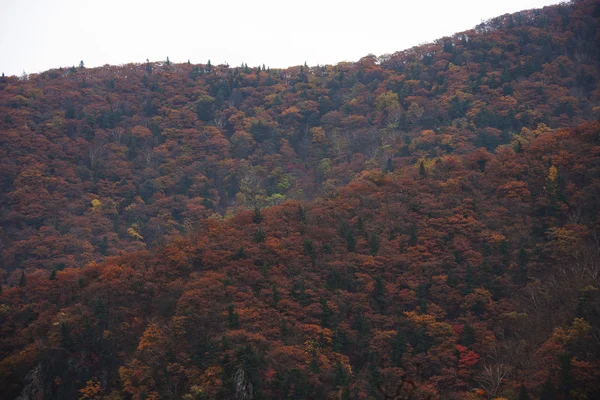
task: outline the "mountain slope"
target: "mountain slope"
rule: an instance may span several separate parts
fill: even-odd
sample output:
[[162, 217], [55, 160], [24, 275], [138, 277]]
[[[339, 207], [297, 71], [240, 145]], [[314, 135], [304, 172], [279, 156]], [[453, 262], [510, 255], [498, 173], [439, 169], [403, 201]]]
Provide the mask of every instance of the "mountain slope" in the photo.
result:
[[0, 218], [3, 268], [11, 273], [19, 268], [52, 270], [80, 265], [99, 258], [156, 244], [190, 231], [200, 221], [214, 213], [231, 214], [238, 210], [277, 204], [286, 199], [309, 200], [320, 195], [331, 196], [363, 170], [407, 166], [449, 154], [465, 154], [484, 146], [489, 152], [542, 123], [552, 128], [576, 125], [599, 115], [597, 9], [594, 1], [579, 2], [500, 17], [461, 34], [403, 52], [377, 58], [369, 55], [358, 62], [319, 67], [296, 67], [285, 70], [223, 66], [153, 63], [104, 68], [51, 70], [34, 76], [3, 78], [0, 82], [0, 191]]
[[271, 70], [242, 67], [154, 63], [94, 69], [53, 70], [26, 78], [7, 77], [0, 82], [1, 126], [0, 166], [3, 281], [0, 287], [0, 390], [9, 398], [187, 398], [343, 398], [428, 398], [591, 399], [600, 397], [600, 294], [599, 290], [600, 128], [598, 117], [598, 7], [594, 1], [581, 1], [500, 17], [467, 32], [397, 54], [333, 66]]
[[575, 394], [589, 399], [598, 397], [600, 318], [598, 223], [600, 168], [600, 125], [596, 121], [571, 130], [534, 132], [518, 152], [507, 146], [493, 154], [483, 151], [459, 157], [446, 156], [421, 175], [418, 168], [362, 174], [334, 198], [306, 204], [289, 202], [258, 212], [243, 212], [228, 221], [206, 219], [197, 233], [151, 252], [134, 253], [80, 269], [69, 268], [49, 276], [41, 272], [25, 275], [25, 281], [3, 292], [0, 379], [4, 393], [42, 393], [49, 398], [72, 398], [85, 387], [94, 395], [109, 398], [236, 398], [236, 385], [254, 392], [255, 398], [371, 398], [379, 394], [379, 385], [392, 394], [406, 374], [417, 384], [419, 397], [469, 398], [472, 388], [484, 388], [487, 396], [516, 397], [521, 385], [535, 398], [550, 387], [560, 388], [564, 400]]

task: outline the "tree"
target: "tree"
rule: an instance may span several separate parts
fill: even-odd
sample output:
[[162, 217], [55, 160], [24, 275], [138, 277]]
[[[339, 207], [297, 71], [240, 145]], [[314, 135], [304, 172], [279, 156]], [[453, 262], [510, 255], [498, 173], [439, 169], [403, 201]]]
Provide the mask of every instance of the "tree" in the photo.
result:
[[316, 256], [313, 241], [309, 239], [304, 239], [303, 243], [304, 253], [310, 258], [312, 265], [315, 265], [316, 260]]
[[505, 381], [509, 371], [505, 364], [495, 363], [488, 365], [484, 365], [482, 371], [477, 379], [478, 381], [486, 391], [489, 395], [495, 396], [498, 392], [501, 386]]
[[568, 399], [571, 398], [571, 391], [574, 386], [574, 381], [571, 370], [572, 370], [572, 366], [571, 357], [567, 354], [559, 355], [559, 362], [560, 368], [559, 372], [560, 382], [559, 387], [559, 391], [564, 399]]
[[402, 358], [406, 350], [407, 343], [407, 339], [405, 333], [399, 329], [396, 334], [393, 340], [392, 345], [392, 353], [391, 357], [393, 362], [395, 366], [400, 367], [403, 365]]
[[530, 398], [526, 389], [524, 385], [522, 383], [519, 390], [519, 395], [518, 400], [530, 400]]
[[264, 242], [266, 238], [266, 234], [263, 229], [259, 227], [255, 234], [254, 240], [256, 241], [254, 242], [260, 243]]
[[353, 230], [348, 229], [348, 231], [346, 233], [346, 239], [347, 249], [349, 252], [353, 252], [355, 251], [356, 243], [356, 239], [352, 231]]
[[472, 326], [468, 323], [466, 323], [463, 327], [461, 336], [460, 340], [460, 344], [466, 347], [468, 347], [475, 343], [476, 341], [475, 331]]
[[381, 276], [376, 276], [374, 288], [372, 294], [372, 298], [375, 305], [375, 308], [378, 313], [384, 313], [386, 309], [387, 305], [386, 290], [384, 282]]
[[335, 369], [333, 377], [334, 385], [338, 388], [344, 387], [349, 384], [348, 383], [349, 377], [345, 367], [338, 361], [335, 366]]
[[100, 399], [100, 395], [102, 390], [101, 385], [96, 379], [92, 379], [87, 381], [85, 387], [80, 390], [81, 395], [80, 399]]
[[228, 324], [231, 329], [235, 329], [239, 328], [240, 324], [239, 323], [239, 315], [238, 313], [234, 311], [234, 307], [231, 303], [228, 307]]
[[390, 155], [387, 159], [386, 164], [386, 166], [384, 170], [387, 173], [393, 172], [394, 170], [393, 158]]
[[67, 350], [72, 351], [75, 346], [75, 342], [71, 335], [71, 328], [66, 322], [61, 322], [59, 326], [59, 339], [61, 347]]
[[102, 240], [98, 247], [99, 253], [104, 256], [108, 255], [108, 239], [106, 235], [104, 235]]
[[260, 224], [262, 222], [263, 218], [261, 214], [261, 210], [257, 207], [255, 207], [254, 210], [254, 214], [252, 220], [252, 222], [256, 224]]
[[408, 244], [409, 246], [413, 246], [417, 244], [418, 238], [416, 234], [416, 226], [413, 224], [411, 224], [409, 228], [409, 232], [410, 238], [409, 236]]
[[379, 247], [379, 241], [376, 234], [374, 234], [374, 233], [370, 235], [369, 240], [369, 247], [370, 253], [374, 256], [378, 253]]
[[320, 300], [321, 307], [322, 311], [321, 324], [324, 328], [331, 328], [333, 325], [333, 320], [334, 316], [332, 311], [329, 307], [324, 297], [323, 296]]
[[79, 68], [82, 69], [84, 68], [84, 63], [82, 59], [79, 64]]
[[207, 95], [200, 95], [196, 102], [196, 113], [199, 120], [206, 122], [212, 121], [214, 117], [215, 107], [215, 103], [216, 101], [214, 97]]
[[544, 384], [539, 398], [541, 400], [553, 400], [557, 399], [556, 393], [556, 389], [553, 383], [548, 379]]
[[304, 223], [305, 221], [306, 223], [306, 215], [305, 211], [299, 203], [298, 208], [298, 216], [300, 221]]
[[527, 283], [528, 275], [528, 269], [527, 267], [529, 258], [529, 254], [525, 249], [521, 247], [518, 254], [519, 274], [517, 279], [520, 285], [524, 287]]
[[549, 171], [546, 180], [546, 184], [545, 188], [550, 202], [548, 209], [549, 213], [553, 215], [557, 212], [558, 208], [557, 200], [558, 178], [558, 170], [553, 164], [549, 169]]
[[273, 305], [276, 307], [278, 305], [280, 298], [280, 294], [277, 288], [277, 286], [278, 285], [274, 284], [272, 286], [272, 295]]
[[425, 177], [427, 174], [425, 166], [423, 161], [421, 161], [419, 165], [419, 174], [421, 177]]
[[243, 246], [240, 246], [236, 251], [231, 257], [234, 260], [246, 259], [247, 257]]
[[25, 287], [27, 283], [26, 275], [25, 274], [24, 269], [21, 269], [21, 274], [19, 282], [19, 287]]

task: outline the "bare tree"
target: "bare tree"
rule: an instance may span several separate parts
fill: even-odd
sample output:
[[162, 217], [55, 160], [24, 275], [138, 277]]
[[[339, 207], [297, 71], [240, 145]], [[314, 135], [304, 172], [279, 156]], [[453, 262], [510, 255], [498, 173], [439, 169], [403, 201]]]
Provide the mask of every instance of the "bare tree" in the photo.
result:
[[227, 120], [225, 116], [221, 114], [215, 116], [213, 121], [215, 126], [216, 127], [221, 130], [223, 130], [225, 127], [227, 123]]
[[41, 400], [46, 398], [46, 391], [45, 376], [44, 369], [41, 363], [31, 370], [30, 370], [25, 378], [25, 382], [27, 382], [27, 384], [23, 389], [19, 397], [17, 397], [17, 400]]
[[115, 142], [120, 143], [125, 133], [124, 129], [119, 127], [110, 132], [110, 136], [112, 137]]
[[104, 152], [104, 142], [100, 141], [93, 141], [88, 151], [88, 156], [90, 160], [90, 165], [91, 169], [94, 169], [98, 160]]
[[478, 382], [486, 392], [486, 393], [492, 397], [495, 397], [499, 390], [503, 382], [506, 378], [509, 373], [509, 369], [506, 365], [499, 363], [494, 363], [492, 364], [484, 365], [483, 370], [477, 379]]
[[251, 400], [253, 397], [253, 387], [251, 383], [245, 380], [245, 373], [243, 369], [238, 369], [235, 374], [234, 379], [235, 384], [236, 388], [236, 398], [239, 400]]
[[145, 162], [148, 167], [151, 163], [153, 158], [154, 153], [154, 149], [151, 145], [146, 145], [142, 148], [141, 152], [144, 158]]

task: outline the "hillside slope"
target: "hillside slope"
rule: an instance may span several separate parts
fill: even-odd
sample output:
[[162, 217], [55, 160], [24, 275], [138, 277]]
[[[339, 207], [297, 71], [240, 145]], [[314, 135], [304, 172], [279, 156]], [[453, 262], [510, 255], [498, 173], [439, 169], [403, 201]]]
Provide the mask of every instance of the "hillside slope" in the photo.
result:
[[16, 283], [19, 268], [52, 270], [78, 266], [99, 258], [164, 242], [183, 233], [193, 231], [198, 222], [215, 213], [230, 214], [242, 209], [275, 205], [286, 199], [309, 200], [319, 196], [332, 196], [362, 171], [433, 163], [439, 157], [450, 154], [466, 154], [482, 147], [490, 151], [544, 124], [551, 128], [572, 126], [597, 117], [600, 103], [597, 6], [592, 0], [499, 17], [468, 31], [419, 47], [380, 58], [368, 56], [355, 63], [316, 67], [295, 67], [284, 70], [203, 65], [154, 63], [87, 69], [75, 68], [49, 71], [26, 77], [7, 77], [0, 79], [0, 232], [2, 269], [15, 273], [9, 282]]
[[261, 211], [246, 211], [227, 221], [206, 219], [196, 234], [150, 252], [142, 251], [80, 268], [67, 268], [49, 276], [42, 271], [22, 276], [18, 286], [4, 289], [0, 299], [0, 387], [4, 393], [65, 399], [88, 393], [88, 398], [238, 398], [251, 387], [254, 398], [378, 398], [381, 387], [393, 394], [404, 376], [417, 383], [416, 399], [431, 396], [447, 399], [477, 398], [471, 390], [482, 387], [488, 397], [502, 396], [516, 399], [521, 389], [540, 399], [598, 398], [600, 384], [600, 252], [599, 248], [600, 122], [566, 130], [533, 132], [525, 144], [500, 148], [495, 155], [482, 150], [463, 156], [446, 156], [425, 171], [415, 168], [363, 173], [334, 198], [305, 204], [290, 201]]
[[96, 399], [389, 398], [395, 393], [403, 398], [477, 399], [594, 399], [600, 397], [600, 172], [599, 7], [595, 1], [574, 2], [500, 17], [449, 38], [392, 55], [323, 67], [295, 67], [288, 70], [165, 63], [57, 70], [27, 77], [4, 77], [0, 82], [0, 247], [0, 390], [7, 398]]

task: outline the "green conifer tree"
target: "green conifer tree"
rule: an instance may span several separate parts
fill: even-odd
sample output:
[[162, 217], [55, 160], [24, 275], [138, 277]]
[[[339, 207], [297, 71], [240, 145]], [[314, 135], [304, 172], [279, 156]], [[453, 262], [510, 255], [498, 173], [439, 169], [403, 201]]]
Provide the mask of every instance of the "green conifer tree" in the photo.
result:
[[27, 283], [26, 275], [25, 274], [24, 269], [21, 269], [21, 275], [18, 286], [21, 287], [25, 287]]

